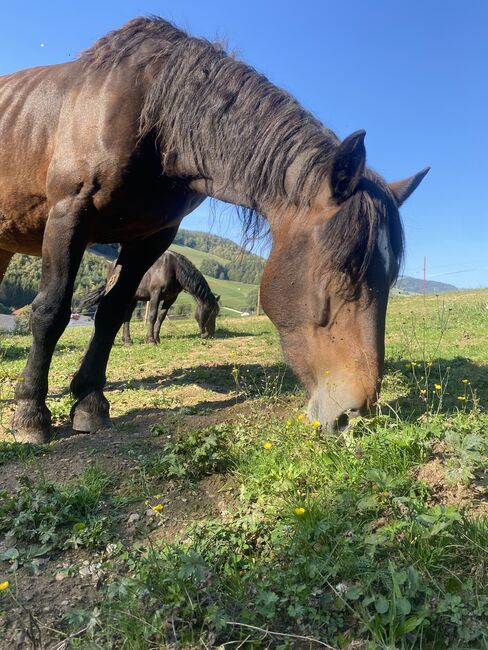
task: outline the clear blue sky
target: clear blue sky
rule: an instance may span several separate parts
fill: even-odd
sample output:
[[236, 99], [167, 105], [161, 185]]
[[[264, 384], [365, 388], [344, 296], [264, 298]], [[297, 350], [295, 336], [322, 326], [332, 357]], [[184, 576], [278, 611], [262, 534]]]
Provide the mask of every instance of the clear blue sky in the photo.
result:
[[[358, 128], [367, 129], [368, 164], [391, 181], [405, 177], [431, 164], [431, 172], [402, 210], [407, 240], [406, 274], [422, 276], [424, 254], [427, 258], [428, 277], [468, 287], [488, 286], [488, 215], [486, 190], [488, 183], [488, 3], [484, 0], [410, 0], [403, 2], [392, 0], [267, 0], [222, 1], [178, 0], [173, 2], [152, 0], [84, 0], [80, 2], [45, 0], [3, 1], [0, 7], [0, 74], [27, 67], [70, 60], [101, 35], [137, 15], [160, 14], [193, 33], [212, 39], [223, 38], [241, 57], [291, 93], [342, 138]], [[204, 230], [238, 239], [239, 231], [230, 211], [212, 221], [208, 202], [183, 222], [183, 227]]]

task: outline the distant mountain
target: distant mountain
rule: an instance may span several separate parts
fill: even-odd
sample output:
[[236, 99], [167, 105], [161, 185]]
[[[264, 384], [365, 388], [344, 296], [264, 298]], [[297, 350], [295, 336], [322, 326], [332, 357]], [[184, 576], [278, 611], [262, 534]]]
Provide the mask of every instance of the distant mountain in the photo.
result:
[[[394, 288], [404, 292], [420, 294], [424, 294], [424, 280], [408, 276], [399, 276]], [[449, 284], [435, 281], [427, 280], [425, 290], [429, 294], [433, 294], [446, 292], [459, 291], [456, 286]]]

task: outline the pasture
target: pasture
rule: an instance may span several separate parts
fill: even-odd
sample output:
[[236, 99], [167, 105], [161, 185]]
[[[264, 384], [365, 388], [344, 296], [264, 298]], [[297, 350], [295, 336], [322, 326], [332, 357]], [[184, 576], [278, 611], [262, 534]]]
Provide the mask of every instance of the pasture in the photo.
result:
[[325, 435], [304, 417], [305, 395], [283, 364], [276, 331], [265, 317], [218, 320], [216, 339], [200, 341], [194, 320], [165, 323], [160, 347], [145, 345], [143, 324], [133, 324], [134, 347], [122, 347], [119, 336], [109, 359], [107, 391], [114, 427], [91, 435], [73, 435], [69, 427], [70, 396], [67, 387], [92, 330], [74, 327], [63, 334], [52, 361], [48, 404], [54, 417], [56, 439], [48, 445], [17, 445], [9, 432], [14, 385], [25, 363], [31, 337], [3, 334], [0, 347], [0, 412], [3, 440], [0, 444], [0, 572], [1, 648], [53, 648], [339, 648], [343, 649], [488, 648], [488, 507], [487, 503], [488, 418], [488, 291], [470, 291], [438, 296], [395, 298], [390, 302], [387, 327], [386, 372], [377, 416], [358, 420], [340, 435]]

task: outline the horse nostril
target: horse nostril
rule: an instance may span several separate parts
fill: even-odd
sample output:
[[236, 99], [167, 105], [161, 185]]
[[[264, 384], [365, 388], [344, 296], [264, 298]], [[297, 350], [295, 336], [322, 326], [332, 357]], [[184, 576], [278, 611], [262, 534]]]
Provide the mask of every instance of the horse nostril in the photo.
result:
[[349, 409], [341, 414], [336, 420], [335, 424], [335, 428], [337, 431], [341, 431], [348, 427], [351, 421], [355, 418], [360, 417], [363, 413], [363, 408], [355, 410], [356, 409]]
[[348, 426], [349, 422], [349, 417], [347, 412], [344, 412], [336, 419], [335, 428], [338, 432], [344, 429]]

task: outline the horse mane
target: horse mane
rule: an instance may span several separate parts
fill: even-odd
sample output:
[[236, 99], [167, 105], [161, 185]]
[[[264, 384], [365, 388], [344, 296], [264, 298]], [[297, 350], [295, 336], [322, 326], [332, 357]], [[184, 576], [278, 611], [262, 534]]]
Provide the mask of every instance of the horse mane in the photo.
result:
[[[254, 240], [263, 232], [265, 223], [259, 212], [259, 205], [284, 202], [301, 208], [310, 205], [330, 172], [332, 160], [339, 143], [337, 137], [291, 96], [249, 66], [226, 54], [222, 47], [200, 38], [192, 37], [160, 17], [139, 17], [103, 37], [81, 55], [80, 59], [88, 67], [111, 69], [131, 56], [131, 64], [142, 73], [148, 64], [155, 65], [156, 72], [140, 115], [140, 136], [155, 135], [161, 149], [164, 170], [170, 177], [173, 160], [190, 160], [196, 165], [199, 177], [211, 178], [210, 160], [219, 166], [220, 182], [229, 188], [237, 184], [244, 199], [240, 211], [247, 241]], [[378, 237], [378, 217], [373, 214], [371, 201], [381, 209], [395, 205], [386, 184], [367, 171], [362, 186], [382, 186], [372, 199], [368, 192], [356, 192], [325, 228], [331, 240], [325, 242], [334, 270], [350, 270], [360, 255], [359, 277], [364, 276]], [[383, 215], [387, 220], [398, 267], [403, 249], [403, 232], [398, 216]], [[292, 188], [285, 188], [285, 176], [290, 164], [298, 158], [301, 167]]]
[[205, 278], [202, 274], [192, 263], [189, 259], [182, 255], [173, 251], [166, 251], [176, 260], [175, 270], [176, 278], [183, 288], [200, 302], [213, 304], [217, 302]]
[[[171, 160], [177, 153], [178, 159], [195, 161], [200, 176], [207, 179], [212, 174], [207, 160], [217, 161], [227, 177], [219, 180], [231, 187], [238, 178], [240, 190], [244, 190], [246, 207], [241, 210], [246, 230], [256, 236], [261, 230], [262, 222], [257, 208], [265, 203], [285, 200], [298, 206], [308, 204], [314, 197], [327, 174], [338, 139], [290, 95], [274, 85], [248, 65], [226, 54], [222, 47], [203, 39], [191, 37], [161, 17], [135, 19], [101, 39], [81, 55], [81, 60], [93, 66], [109, 68], [117, 65], [140, 48], [139, 63], [144, 66], [157, 60], [159, 68], [147, 96], [140, 118], [141, 137], [154, 132], [161, 143], [163, 158], [170, 174]], [[302, 170], [288, 196], [285, 188], [285, 175], [289, 164], [298, 157], [303, 160]]]
[[391, 286], [397, 279], [404, 253], [404, 238], [403, 229], [394, 197], [387, 183], [372, 170], [366, 169], [355, 193], [344, 202], [338, 212], [324, 224], [324, 231], [322, 239], [322, 254], [318, 259], [318, 264], [325, 265], [332, 272], [344, 273], [344, 279], [349, 278], [350, 282], [344, 285], [344, 293], [354, 295], [354, 291], [366, 274], [375, 251], [380, 229], [384, 225], [388, 230], [392, 249], [394, 256], [394, 266], [391, 272]]

